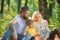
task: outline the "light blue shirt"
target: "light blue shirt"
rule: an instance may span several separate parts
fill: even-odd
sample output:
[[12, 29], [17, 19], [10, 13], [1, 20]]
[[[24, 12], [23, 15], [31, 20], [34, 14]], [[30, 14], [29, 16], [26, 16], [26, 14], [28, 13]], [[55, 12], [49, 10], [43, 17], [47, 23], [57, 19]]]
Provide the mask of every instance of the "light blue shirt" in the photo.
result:
[[[26, 20], [22, 19], [23, 18], [19, 15], [17, 15], [14, 19], [18, 22], [12, 26], [16, 29], [17, 34], [21, 34], [24, 35], [24, 33], [26, 26]], [[9, 39], [11, 32], [10, 28], [8, 26], [8, 28], [3, 37], [2, 36], [2, 40], [8, 40], [6, 39], [10, 40]]]
[[17, 22], [18, 23], [14, 25], [14, 26], [16, 30], [17, 34], [24, 34], [24, 33], [26, 26], [26, 20], [24, 19], [19, 15], [18, 15], [14, 18]]

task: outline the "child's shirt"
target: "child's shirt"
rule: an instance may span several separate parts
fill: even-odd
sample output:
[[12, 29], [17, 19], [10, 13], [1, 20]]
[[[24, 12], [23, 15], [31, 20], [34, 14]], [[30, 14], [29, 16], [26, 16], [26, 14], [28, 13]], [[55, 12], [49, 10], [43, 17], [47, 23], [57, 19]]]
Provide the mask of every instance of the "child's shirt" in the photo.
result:
[[33, 36], [37, 35], [36, 34], [36, 28], [32, 28], [28, 27], [26, 29], [26, 34], [31, 34]]

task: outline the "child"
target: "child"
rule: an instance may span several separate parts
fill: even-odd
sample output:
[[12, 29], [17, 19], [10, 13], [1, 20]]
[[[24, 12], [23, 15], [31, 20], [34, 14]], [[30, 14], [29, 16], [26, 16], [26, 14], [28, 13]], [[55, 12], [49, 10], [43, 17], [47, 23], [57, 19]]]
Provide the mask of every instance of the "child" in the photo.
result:
[[55, 29], [52, 31], [51, 32], [48, 39], [46, 40], [60, 40], [60, 33], [58, 29]]
[[[32, 38], [31, 36], [31, 40], [35, 40], [35, 38], [39, 35], [39, 37], [41, 36], [37, 33], [37, 30], [36, 30], [34, 21], [30, 19], [30, 20], [27, 21], [27, 23], [26, 34], [31, 34]], [[41, 39], [39, 39], [39, 40], [40, 40]]]

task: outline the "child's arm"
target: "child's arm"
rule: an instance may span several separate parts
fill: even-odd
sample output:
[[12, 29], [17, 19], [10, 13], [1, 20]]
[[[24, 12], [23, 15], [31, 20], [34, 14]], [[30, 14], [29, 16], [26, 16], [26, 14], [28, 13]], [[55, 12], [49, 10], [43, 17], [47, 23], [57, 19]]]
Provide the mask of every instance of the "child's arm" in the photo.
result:
[[35, 38], [37, 40], [41, 40], [41, 37], [39, 33], [36, 33]]
[[24, 35], [28, 34], [27, 33], [28, 28], [27, 26], [24, 32]]
[[26, 35], [26, 30], [25, 28], [24, 35]]

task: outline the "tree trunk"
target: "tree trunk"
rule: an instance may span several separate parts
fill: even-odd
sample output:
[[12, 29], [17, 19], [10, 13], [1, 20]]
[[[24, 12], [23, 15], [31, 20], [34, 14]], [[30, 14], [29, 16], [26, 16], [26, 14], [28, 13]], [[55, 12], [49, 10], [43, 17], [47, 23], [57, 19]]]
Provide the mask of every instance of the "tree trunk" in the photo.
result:
[[21, 6], [21, 0], [18, 0], [18, 14]]
[[60, 5], [60, 0], [58, 0], [57, 1]]
[[27, 6], [28, 0], [25, 0], [25, 6]]
[[54, 0], [50, 0], [51, 3], [47, 5], [49, 5], [48, 10], [48, 17], [49, 19], [52, 15], [52, 11], [55, 6], [55, 4]]
[[43, 16], [44, 19], [47, 19], [48, 14], [47, 11], [47, 0], [38, 0], [39, 4], [38, 2], [39, 6], [39, 10]]
[[8, 5], [9, 8], [10, 6], [10, 0], [6, 0], [6, 1]]
[[51, 15], [52, 17], [52, 4], [49, 4], [48, 12], [49, 14], [49, 19]]
[[54, 8], [55, 4], [53, 1], [53, 0], [50, 1], [53, 3], [49, 4], [48, 13], [49, 19], [52, 15], [52, 8]]
[[1, 14], [3, 14], [4, 4], [4, 0], [2, 0], [1, 5]]

